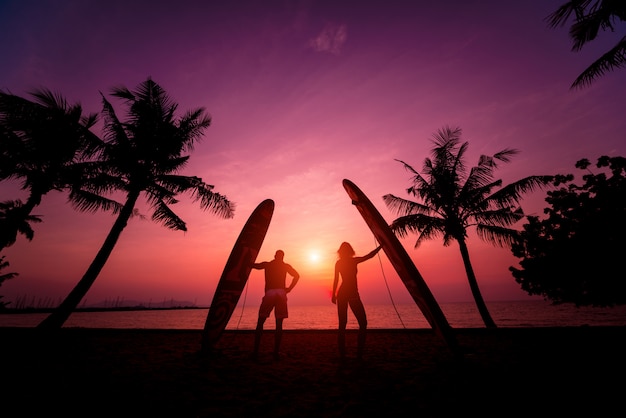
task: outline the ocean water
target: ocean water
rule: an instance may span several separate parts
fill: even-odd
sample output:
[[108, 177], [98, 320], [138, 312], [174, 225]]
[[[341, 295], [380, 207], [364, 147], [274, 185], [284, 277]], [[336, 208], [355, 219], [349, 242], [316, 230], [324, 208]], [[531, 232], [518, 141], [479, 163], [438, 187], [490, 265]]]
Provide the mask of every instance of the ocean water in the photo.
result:
[[[498, 302], [486, 303], [497, 326], [503, 328], [571, 326], [626, 326], [626, 306], [611, 308], [593, 308], [589, 307], [577, 308], [571, 305], [553, 305], [544, 301], [526, 301], [522, 302]], [[170, 310], [79, 312], [72, 314], [64, 326], [69, 327], [97, 328], [194, 329], [202, 329], [209, 309], [174, 309]], [[369, 329], [408, 329], [431, 328], [416, 304], [399, 305], [366, 305]], [[284, 321], [284, 329], [313, 330], [337, 329], [336, 305], [331, 304], [319, 306], [289, 306], [289, 318]], [[473, 302], [462, 303], [441, 303], [441, 308], [452, 328], [480, 328], [485, 327]], [[258, 305], [237, 306], [226, 328], [228, 330], [252, 330], [256, 324]], [[26, 314], [18, 313], [0, 314], [0, 327], [36, 327], [48, 314], [34, 313]], [[348, 329], [358, 328], [355, 318], [349, 310]], [[274, 329], [274, 320], [272, 315], [266, 322], [265, 329]]]

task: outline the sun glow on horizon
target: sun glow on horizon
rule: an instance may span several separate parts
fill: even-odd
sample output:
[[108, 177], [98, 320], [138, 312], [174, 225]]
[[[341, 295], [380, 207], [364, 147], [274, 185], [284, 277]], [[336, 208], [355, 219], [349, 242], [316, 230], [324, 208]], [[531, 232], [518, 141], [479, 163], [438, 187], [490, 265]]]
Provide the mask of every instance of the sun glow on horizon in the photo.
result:
[[318, 264], [321, 260], [321, 256], [319, 252], [315, 250], [313, 250], [309, 252], [308, 257], [309, 262], [314, 264]]

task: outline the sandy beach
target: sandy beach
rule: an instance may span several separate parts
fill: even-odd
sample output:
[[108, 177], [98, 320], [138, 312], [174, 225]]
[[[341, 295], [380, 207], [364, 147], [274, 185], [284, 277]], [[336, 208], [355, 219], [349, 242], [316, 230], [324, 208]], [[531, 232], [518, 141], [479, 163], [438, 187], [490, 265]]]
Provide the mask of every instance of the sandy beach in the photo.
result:
[[257, 361], [252, 360], [253, 333], [249, 331], [226, 331], [211, 356], [200, 355], [200, 330], [126, 330], [66, 328], [48, 336], [33, 328], [0, 328], [2, 373], [5, 387], [1, 393], [3, 411], [14, 411], [12, 416], [33, 416], [48, 415], [75, 416], [240, 417], [247, 416], [298, 417], [414, 416], [418, 417], [485, 416], [607, 416], [623, 409], [626, 367], [626, 327], [573, 327], [567, 328], [456, 329], [457, 339], [463, 352], [462, 361], [455, 357], [442, 340], [430, 330], [371, 330], [368, 335], [365, 357], [360, 361], [355, 358], [356, 333], [348, 334], [349, 357], [344, 363], [338, 360], [335, 331], [285, 331], [281, 359], [275, 360], [272, 355], [273, 331], [265, 331], [261, 355]]

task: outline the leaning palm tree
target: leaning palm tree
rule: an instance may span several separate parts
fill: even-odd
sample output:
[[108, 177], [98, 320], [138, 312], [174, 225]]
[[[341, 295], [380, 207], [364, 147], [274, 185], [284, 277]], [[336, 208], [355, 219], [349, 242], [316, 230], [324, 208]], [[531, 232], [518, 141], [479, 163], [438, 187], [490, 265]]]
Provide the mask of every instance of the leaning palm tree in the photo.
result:
[[15, 95], [0, 91], [0, 180], [20, 180], [22, 190], [27, 191], [28, 196], [25, 202], [10, 201], [11, 208], [5, 207], [5, 221], [0, 223], [0, 235], [5, 238], [0, 244], [0, 249], [14, 242], [18, 233], [25, 233], [28, 239], [32, 239], [32, 228], [19, 229], [29, 222], [37, 222], [37, 218], [30, 215], [33, 209], [40, 204], [43, 196], [52, 191], [79, 189], [89, 177], [85, 172], [91, 163], [88, 160], [95, 155], [101, 142], [89, 129], [97, 122], [97, 114], [84, 115], [80, 104], [69, 104], [65, 98], [45, 88], [31, 92], [32, 101]]
[[[622, 0], [571, 0], [561, 6], [546, 18], [550, 27], [555, 28], [563, 25], [575, 14], [574, 21], [569, 30], [569, 34], [573, 41], [572, 51], [579, 52], [585, 44], [595, 39], [601, 30], [615, 32], [616, 27], [624, 28], [626, 21], [626, 2]], [[607, 72], [617, 69], [626, 65], [626, 36], [623, 36], [612, 49], [605, 53], [580, 74], [572, 84], [571, 88], [583, 87], [589, 85], [595, 80]]]
[[[86, 211], [109, 209], [118, 215], [102, 246], [82, 278], [59, 306], [39, 324], [40, 328], [60, 328], [78, 305], [95, 281], [131, 217], [136, 211], [135, 207], [140, 197], [144, 195], [152, 211], [152, 220], [174, 230], [187, 231], [186, 224], [170, 207], [175, 204], [179, 193], [189, 193], [193, 201], [200, 201], [200, 207], [225, 218], [232, 218], [235, 206], [225, 197], [213, 191], [214, 187], [193, 176], [184, 176], [177, 174], [187, 163], [189, 156], [181, 154], [191, 150], [211, 121], [203, 108], [188, 111], [180, 118], [174, 117], [177, 106], [160, 86], [149, 78], [133, 92], [124, 87], [112, 89], [112, 95], [123, 100], [128, 106], [127, 121], [120, 121], [112, 106], [103, 95], [104, 135], [104, 150], [101, 156], [101, 164], [88, 183], [91, 190], [82, 190], [72, 196], [78, 209]], [[104, 197], [105, 192], [121, 192], [125, 193], [125, 202], [121, 204]]]
[[458, 243], [472, 294], [485, 326], [491, 328], [496, 327], [484, 301], [471, 263], [467, 242], [469, 228], [475, 226], [478, 237], [497, 246], [509, 246], [518, 238], [519, 232], [509, 227], [524, 217], [522, 209], [519, 205], [522, 193], [530, 192], [549, 183], [551, 176], [529, 176], [503, 187], [502, 180], [494, 180], [493, 174], [498, 161], [507, 162], [519, 151], [512, 149], [505, 149], [491, 156], [481, 155], [476, 166], [467, 170], [464, 159], [468, 146], [468, 142], [461, 143], [461, 129], [445, 127], [434, 135], [432, 158], [426, 158], [421, 173], [405, 162], [397, 159], [413, 175], [411, 184], [406, 193], [419, 199], [422, 203], [404, 199], [391, 194], [383, 195], [384, 202], [389, 209], [400, 216], [392, 222], [391, 228], [400, 238], [412, 233], [418, 233], [415, 249], [424, 241], [442, 236], [444, 247], [454, 241]]

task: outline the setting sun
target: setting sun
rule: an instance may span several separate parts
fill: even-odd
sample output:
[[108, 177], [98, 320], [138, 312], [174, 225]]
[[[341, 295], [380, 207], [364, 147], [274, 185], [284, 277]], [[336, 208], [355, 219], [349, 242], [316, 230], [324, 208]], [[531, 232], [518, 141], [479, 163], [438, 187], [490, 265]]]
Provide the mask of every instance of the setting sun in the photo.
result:
[[[150, 76], [177, 106], [171, 121], [178, 123], [189, 112], [204, 109], [212, 122], [206, 128], [193, 128], [195, 145], [180, 152], [186, 161], [175, 174], [201, 180], [215, 193], [235, 204], [234, 218], [225, 219], [212, 212], [207, 196], [178, 191], [164, 200], [176, 204], [155, 213], [144, 193], [136, 203], [140, 216], [132, 216], [81, 305], [87, 307], [111, 301], [146, 305], [160, 301], [174, 301], [176, 306], [209, 306], [239, 235], [252, 212], [263, 200], [272, 199], [276, 206], [255, 262], [270, 261], [278, 249], [303, 278], [290, 295], [290, 305], [329, 305], [328, 288], [332, 288], [338, 247], [345, 241], [362, 257], [379, 244], [341, 183], [346, 178], [361, 189], [389, 224], [400, 215], [382, 199], [387, 194], [423, 203], [406, 191], [414, 182], [398, 158], [419, 171], [431, 153], [433, 135], [446, 126], [462, 129], [461, 141], [468, 143], [465, 163], [471, 168], [480, 158], [510, 147], [522, 154], [495, 172], [504, 185], [531, 176], [577, 173], [575, 163], [583, 158], [626, 155], [624, 116], [626, 71], [614, 71], [587, 91], [569, 90], [574, 76], [610, 47], [592, 42], [584, 55], [573, 54], [567, 44], [567, 30], [549, 32], [542, 18], [560, 7], [556, 0], [527, 2], [478, 2], [467, 8], [449, 7], [459, 2], [384, 2], [276, 1], [208, 2], [192, 1], [176, 11], [176, 19], [164, 7], [141, 7], [155, 3], [139, 0], [132, 8], [146, 12], [144, 20], [119, 11], [118, 2], [102, 2], [95, 17], [86, 2], [38, 2], [37, 14], [27, 7], [31, 2], [0, 2], [0, 34], [12, 40], [2, 50], [5, 65], [0, 65], [0, 91], [31, 101], [32, 86], [51, 91], [70, 107], [79, 103], [84, 116], [97, 115], [103, 123], [103, 99], [122, 121], [131, 115], [118, 89], [133, 91]], [[18, 232], [15, 243], [2, 250], [9, 267], [2, 272], [20, 274], [14, 279], [1, 282], [0, 305], [51, 308], [67, 297], [102, 247], [114, 221], [109, 211], [80, 211], [68, 203], [66, 191], [51, 190], [32, 213], [43, 220], [32, 225], [34, 240]], [[410, 232], [401, 242], [438, 301], [474, 301], [460, 252], [437, 237], [415, 248], [419, 235]], [[472, 227], [467, 245], [485, 301], [534, 299], [513, 278], [509, 269], [520, 261], [509, 249], [496, 247], [477, 238]], [[359, 289], [366, 303], [387, 303], [386, 276], [409, 303], [414, 303], [383, 250], [371, 261], [358, 267]], [[0, 202], [28, 201], [29, 193], [19, 177], [12, 177], [13, 162], [0, 182]], [[542, 215], [547, 190], [538, 188], [520, 202], [524, 213]], [[263, 271], [250, 272], [250, 298], [259, 304], [265, 288]], [[102, 122], [89, 128], [91, 139], [106, 140]], [[161, 220], [177, 216], [186, 231], [171, 230]], [[237, 28], [233, 36], [224, 37], [224, 27]], [[106, 32], [133, 24], [134, 31]], [[71, 44], [71, 59], [58, 51]], [[172, 30], [154, 33], [151, 28], [165, 26]], [[193, 36], [195, 28], [202, 28], [202, 36]], [[449, 31], [437, 30], [444, 20]], [[86, 63], [77, 74], [75, 63]], [[521, 230], [524, 219], [513, 227]], [[125, 195], [115, 195], [124, 204]], [[111, 35], [102, 43], [101, 34]]]
[[313, 263], [317, 264], [321, 259], [320, 253], [316, 251], [312, 251], [310, 252], [309, 253], [308, 258], [311, 263]]

